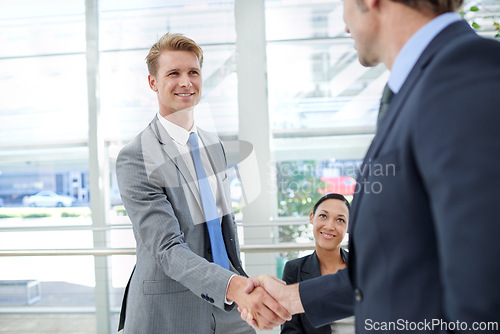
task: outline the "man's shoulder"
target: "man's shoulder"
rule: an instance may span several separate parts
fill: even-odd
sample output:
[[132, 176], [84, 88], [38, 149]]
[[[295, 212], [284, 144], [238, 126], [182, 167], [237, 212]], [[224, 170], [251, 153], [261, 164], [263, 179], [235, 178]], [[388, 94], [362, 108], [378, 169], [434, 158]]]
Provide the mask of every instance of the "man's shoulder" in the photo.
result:
[[[453, 92], [452, 86], [455, 90], [465, 84], [470, 85], [471, 81], [476, 85], [496, 87], [496, 83], [488, 82], [482, 79], [488, 77], [495, 73], [499, 73], [500, 69], [500, 62], [497, 61], [500, 54], [500, 43], [494, 39], [478, 36], [466, 22], [459, 21], [446, 28], [434, 39], [422, 55], [420, 63], [424, 71], [420, 81], [421, 87], [445, 87], [449, 92]], [[428, 93], [428, 89], [423, 89], [422, 92]]]
[[477, 62], [477, 60], [493, 56], [498, 57], [500, 50], [500, 44], [498, 41], [491, 38], [479, 36], [467, 23], [461, 21], [453, 24], [438, 35], [441, 39], [446, 41], [446, 43], [440, 43], [437, 59], [440, 59], [450, 64], [450, 60], [455, 60], [459, 62]]
[[148, 124], [142, 131], [135, 136], [122, 147], [118, 155], [118, 157], [135, 153], [142, 153], [145, 147], [149, 147], [153, 144], [158, 144], [158, 138], [152, 128], [152, 124]]

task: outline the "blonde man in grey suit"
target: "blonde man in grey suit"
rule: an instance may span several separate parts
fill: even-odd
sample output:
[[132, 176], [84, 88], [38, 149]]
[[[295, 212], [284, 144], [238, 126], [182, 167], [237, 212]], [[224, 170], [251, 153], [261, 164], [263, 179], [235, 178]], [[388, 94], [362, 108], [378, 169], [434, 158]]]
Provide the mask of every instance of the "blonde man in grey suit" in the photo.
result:
[[[242, 321], [235, 305], [249, 308], [260, 320], [259, 325], [260, 329], [269, 329], [291, 318], [290, 314], [261, 288], [249, 294], [243, 292], [247, 278], [240, 261], [238, 240], [230, 198], [226, 159], [222, 144], [217, 135], [197, 127], [194, 120], [194, 108], [200, 100], [202, 84], [201, 69], [203, 61], [203, 51], [194, 41], [182, 35], [167, 33], [153, 45], [146, 59], [149, 72], [148, 79], [150, 88], [156, 93], [160, 109], [150, 125], [121, 150], [117, 160], [117, 174], [120, 191], [125, 207], [133, 225], [133, 230], [137, 245], [137, 261], [124, 296], [119, 328], [126, 334], [202, 333], [254, 333], [253, 329]], [[207, 225], [205, 201], [198, 173], [201, 163], [217, 209], [217, 227], [222, 235], [218, 246], [212, 238], [212, 230]], [[222, 247], [228, 263], [226, 268], [214, 262], [212, 249]], [[192, 154], [191, 136], [198, 138], [199, 165]]]

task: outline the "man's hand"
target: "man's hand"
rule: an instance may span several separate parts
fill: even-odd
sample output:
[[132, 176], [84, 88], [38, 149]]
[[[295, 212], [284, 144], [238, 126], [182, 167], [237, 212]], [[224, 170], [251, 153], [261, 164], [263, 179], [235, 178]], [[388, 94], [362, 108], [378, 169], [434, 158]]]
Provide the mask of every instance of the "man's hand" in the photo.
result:
[[[249, 293], [256, 289], [263, 288], [282, 306], [291, 314], [303, 313], [304, 311], [300, 298], [299, 289], [299, 284], [287, 285], [282, 281], [272, 276], [260, 275], [261, 276], [249, 278], [247, 281], [247, 285], [244, 292]], [[239, 310], [241, 313], [241, 318], [246, 321], [253, 327], [258, 329], [259, 318], [254, 315], [254, 313], [240, 306]]]
[[260, 330], [266, 330], [271, 329], [291, 319], [291, 314], [272, 297], [261, 287], [254, 287], [250, 292], [245, 292], [246, 287], [251, 285], [248, 279], [242, 276], [234, 276], [230, 281], [227, 292], [227, 299], [236, 302], [239, 310], [246, 310], [246, 313], [252, 315], [253, 322], [249, 324], [253, 327]]

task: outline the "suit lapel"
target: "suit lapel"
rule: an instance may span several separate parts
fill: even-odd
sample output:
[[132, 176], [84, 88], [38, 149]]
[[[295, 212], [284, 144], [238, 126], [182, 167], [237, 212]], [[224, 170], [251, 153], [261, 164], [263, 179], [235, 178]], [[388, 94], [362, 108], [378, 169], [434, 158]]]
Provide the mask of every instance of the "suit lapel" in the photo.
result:
[[156, 115], [151, 123], [151, 127], [153, 131], [156, 135], [161, 145], [162, 149], [165, 153], [171, 160], [177, 168], [184, 179], [190, 190], [193, 194], [196, 199], [198, 205], [201, 211], [202, 209], [202, 205], [198, 190], [196, 186], [195, 182], [197, 182], [192, 176], [183, 158], [176, 147], [174, 142], [170, 136], [161, 124], [157, 116]]
[[[183, 158], [180, 154], [173, 140], [161, 124], [157, 116], [156, 115], [151, 123], [151, 127], [161, 145], [162, 149], [165, 153], [172, 161], [177, 168], [184, 179], [193, 195], [196, 199], [199, 209], [203, 212], [201, 200], [198, 189], [196, 185], [197, 180], [193, 178]], [[214, 171], [218, 186], [222, 195], [222, 203], [226, 207], [222, 209], [224, 213], [232, 208], [226, 203], [228, 197], [225, 193], [223, 183], [221, 179], [222, 175], [226, 175], [225, 170], [225, 157], [220, 143], [217, 137], [202, 129], [198, 128], [198, 133], [199, 137], [203, 142], [208, 159]]]
[[319, 260], [317, 257], [316, 252], [313, 252], [304, 262], [304, 263], [301, 268], [300, 277], [301, 280], [305, 280], [321, 276], [321, 270]]

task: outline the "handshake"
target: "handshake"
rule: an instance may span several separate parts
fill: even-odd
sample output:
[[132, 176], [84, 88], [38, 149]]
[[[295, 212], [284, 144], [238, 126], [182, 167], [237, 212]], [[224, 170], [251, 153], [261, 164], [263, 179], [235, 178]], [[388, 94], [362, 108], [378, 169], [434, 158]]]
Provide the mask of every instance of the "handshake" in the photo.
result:
[[262, 275], [257, 277], [246, 278], [242, 276], [234, 276], [231, 280], [227, 292], [227, 299], [234, 301], [238, 304], [238, 310], [241, 314], [241, 318], [254, 328], [261, 330], [269, 330], [291, 319], [292, 315], [304, 312], [299, 293], [299, 284], [288, 285], [277, 278], [270, 276]]

